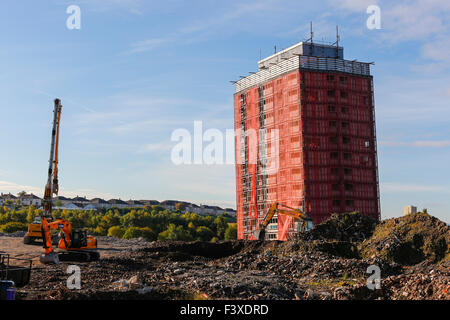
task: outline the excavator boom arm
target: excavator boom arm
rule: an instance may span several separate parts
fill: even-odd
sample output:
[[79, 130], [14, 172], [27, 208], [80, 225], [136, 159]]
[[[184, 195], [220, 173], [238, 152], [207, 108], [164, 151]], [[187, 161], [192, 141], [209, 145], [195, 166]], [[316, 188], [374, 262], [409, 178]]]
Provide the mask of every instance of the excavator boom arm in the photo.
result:
[[[281, 204], [274, 202], [270, 207], [260, 224], [258, 232], [257, 231], [258, 236], [256, 238], [262, 239], [265, 235], [265, 230], [268, 225], [275, 214], [275, 213], [280, 214], [286, 215], [294, 218], [294, 220], [302, 222], [302, 229], [306, 228], [307, 224], [307, 220], [310, 220], [302, 210], [297, 209]], [[286, 209], [278, 208], [282, 207]]]
[[60, 122], [62, 107], [60, 99], [55, 99], [54, 104], [54, 112], [52, 130], [51, 143], [48, 176], [47, 182], [45, 187], [44, 198], [43, 200], [44, 204], [43, 216], [47, 217], [51, 217], [52, 211], [52, 198], [54, 194], [58, 194], [58, 160], [59, 138], [59, 132]]

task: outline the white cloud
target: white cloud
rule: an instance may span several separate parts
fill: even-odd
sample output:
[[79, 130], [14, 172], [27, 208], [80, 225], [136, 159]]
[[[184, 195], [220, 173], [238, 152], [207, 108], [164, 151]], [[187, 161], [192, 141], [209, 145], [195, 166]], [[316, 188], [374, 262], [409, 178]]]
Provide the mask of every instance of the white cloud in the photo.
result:
[[378, 5], [379, 0], [341, 0], [339, 1], [333, 0], [328, 1], [335, 7], [338, 8], [351, 11], [354, 12], [365, 12], [368, 6], [373, 5]]
[[450, 63], [450, 35], [446, 36], [448, 37], [443, 36], [439, 37], [434, 41], [428, 42], [422, 47], [422, 57], [429, 59], [436, 61]]
[[414, 141], [410, 142], [388, 141], [381, 141], [380, 140], [379, 145], [390, 147], [399, 147], [403, 146], [408, 147], [426, 147], [437, 148], [450, 147], [450, 140], [443, 140], [441, 141]]
[[423, 58], [431, 60], [435, 62], [427, 65], [413, 66], [418, 71], [436, 72], [445, 67], [450, 60], [450, 1], [446, 0], [408, 0], [398, 1], [354, 0], [345, 0], [341, 1], [329, 0], [330, 4], [348, 14], [349, 15], [355, 15], [368, 16], [365, 9], [370, 5], [377, 4], [381, 10], [381, 22], [382, 30], [376, 31], [376, 33], [383, 46], [398, 44], [407, 41], [419, 41], [422, 43], [421, 54]]
[[2, 193], [9, 193], [16, 194], [22, 191], [27, 191], [25, 192], [36, 194], [36, 195], [43, 194], [43, 189], [41, 188], [35, 187], [33, 186], [23, 185], [7, 181], [0, 181], [0, 189]]
[[218, 28], [222, 27], [226, 24], [243, 17], [254, 16], [260, 13], [265, 12], [270, 13], [282, 8], [282, 4], [278, 1], [274, 0], [262, 0], [257, 1], [248, 1], [238, 3], [230, 9], [223, 11], [219, 14], [214, 15], [213, 13], [209, 14], [210, 19], [202, 19], [189, 23], [166, 35], [161, 37], [151, 38], [137, 42], [131, 44], [131, 48], [124, 54], [141, 53], [149, 51], [166, 44], [173, 43], [192, 43], [204, 38], [206, 35], [210, 35], [217, 31]]
[[439, 186], [416, 184], [407, 184], [388, 182], [381, 182], [380, 187], [381, 191], [385, 193], [410, 192], [433, 192], [446, 193], [450, 193], [450, 188], [443, 186]]
[[[22, 191], [26, 191], [28, 193], [32, 193], [42, 198], [44, 192], [43, 188], [27, 185], [18, 184], [13, 182], [5, 181], [0, 181], [0, 189], [2, 193], [8, 193], [17, 194]], [[100, 192], [90, 189], [78, 189], [70, 190], [61, 187], [59, 194], [66, 197], [85, 196], [89, 198], [100, 197], [105, 199], [109, 199], [114, 198], [113, 194]]]
[[138, 153], [140, 154], [157, 152], [166, 151], [171, 149], [173, 145], [169, 142], [165, 142], [167, 143], [153, 143], [144, 145], [139, 148], [137, 152]]
[[[138, 15], [142, 14], [141, 7], [142, 7], [141, 0], [79, 0], [78, 2], [81, 6], [85, 6], [94, 11], [100, 12], [104, 12], [112, 10], [126, 10], [131, 13]], [[72, 4], [73, 1], [67, 1], [68, 4]]]
[[136, 42], [131, 45], [131, 49], [127, 52], [128, 54], [139, 53], [150, 51], [165, 44], [169, 43], [174, 41], [174, 39], [170, 37], [166, 37], [168, 38], [154, 38]]

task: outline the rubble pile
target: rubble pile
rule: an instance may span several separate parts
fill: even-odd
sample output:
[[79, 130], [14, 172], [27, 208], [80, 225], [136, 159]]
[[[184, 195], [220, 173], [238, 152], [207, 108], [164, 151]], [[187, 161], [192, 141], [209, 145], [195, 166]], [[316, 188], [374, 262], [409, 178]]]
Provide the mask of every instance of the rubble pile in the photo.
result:
[[387, 261], [394, 262], [404, 265], [413, 265], [421, 262], [425, 260], [430, 260], [433, 262], [438, 262], [444, 259], [449, 259], [450, 227], [445, 223], [436, 218], [424, 213], [418, 213], [409, 215], [399, 218], [386, 220], [377, 225], [372, 237], [363, 242], [359, 247], [360, 253], [363, 258], [379, 257]]
[[11, 237], [20, 238], [25, 236], [26, 232], [27, 231], [18, 231], [11, 233], [7, 233], [5, 234], [0, 232], [0, 236], [4, 236]]
[[[401, 227], [398, 236], [401, 241], [409, 241], [413, 228], [417, 227], [424, 240], [421, 249], [428, 258], [417, 264], [403, 264], [378, 254], [370, 254], [389, 236], [381, 237], [390, 222], [383, 222], [375, 228], [371, 221], [357, 214], [348, 214], [341, 216], [333, 216], [330, 220], [295, 239], [286, 242], [270, 241], [175, 242], [171, 241], [146, 243], [111, 239], [118, 246], [128, 248], [96, 262], [80, 264], [82, 279], [82, 289], [73, 291], [66, 289], [66, 264], [41, 267], [33, 272], [30, 284], [18, 292], [17, 296], [22, 299], [240, 299], [258, 300], [263, 299], [440, 299], [449, 299], [448, 284], [450, 277], [450, 261], [444, 258], [434, 259], [442, 256], [442, 250], [427, 244], [437, 240], [428, 233], [438, 231], [446, 238], [447, 231], [436, 218], [406, 217], [403, 224], [416, 223], [416, 227]], [[370, 290], [367, 285], [367, 267], [377, 265], [381, 271], [381, 289]], [[358, 242], [354, 238], [361, 230], [368, 238], [363, 242]], [[317, 230], [322, 230], [325, 235], [320, 235]], [[309, 241], [300, 239], [309, 236]], [[107, 237], [101, 241], [110, 241]], [[426, 226], [428, 231], [422, 230]]]
[[332, 240], [353, 242], [362, 241], [371, 236], [376, 226], [376, 221], [370, 217], [360, 214], [357, 212], [350, 212], [352, 213], [334, 214], [327, 220], [320, 224], [315, 226], [312, 230], [305, 232], [299, 233], [297, 237], [298, 240]]

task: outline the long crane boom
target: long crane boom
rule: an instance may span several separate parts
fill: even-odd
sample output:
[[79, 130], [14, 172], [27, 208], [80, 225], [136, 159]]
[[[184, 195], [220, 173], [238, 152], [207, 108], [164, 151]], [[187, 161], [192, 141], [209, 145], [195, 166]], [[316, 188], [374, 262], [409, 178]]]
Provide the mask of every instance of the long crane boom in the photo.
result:
[[62, 107], [60, 99], [54, 99], [54, 110], [52, 131], [51, 140], [50, 157], [49, 162], [48, 177], [45, 189], [43, 202], [44, 208], [43, 213], [43, 217], [48, 218], [52, 216], [53, 199], [53, 195], [57, 195], [59, 190], [58, 179], [58, 166], [59, 132], [61, 115]]

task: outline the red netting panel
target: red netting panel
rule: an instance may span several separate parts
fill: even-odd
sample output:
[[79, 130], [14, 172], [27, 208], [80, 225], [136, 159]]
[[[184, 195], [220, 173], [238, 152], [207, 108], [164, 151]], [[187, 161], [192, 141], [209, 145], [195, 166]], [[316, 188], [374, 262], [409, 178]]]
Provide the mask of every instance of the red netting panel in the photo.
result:
[[[264, 96], [267, 103], [266, 118], [267, 137], [271, 137], [272, 130], [277, 130], [278, 134], [278, 170], [268, 176], [268, 198], [266, 202], [266, 209], [271, 204], [276, 201], [282, 204], [299, 208], [302, 204], [304, 184], [303, 183], [303, 175], [302, 144], [300, 126], [300, 103], [299, 72], [293, 72], [266, 83]], [[294, 230], [294, 223], [293, 218], [283, 215], [277, 216], [278, 226], [278, 240], [286, 240]], [[268, 140], [268, 155], [273, 156], [271, 148], [276, 141]]]
[[238, 93], [234, 97], [234, 126], [236, 134], [235, 139], [235, 157], [236, 185], [236, 189], [237, 223], [237, 239], [243, 239], [244, 235], [244, 222], [243, 209], [244, 199], [243, 195], [242, 172], [242, 159], [240, 150], [242, 149], [241, 142], [241, 136], [240, 132], [241, 126], [241, 97]]
[[[247, 167], [250, 189], [250, 197], [239, 196], [242, 202], [237, 199], [239, 220], [243, 222], [238, 225], [238, 238], [252, 238], [253, 231], [249, 222], [247, 230], [245, 221], [253, 220], [260, 221], [271, 204], [276, 201], [292, 207], [300, 207], [303, 199], [303, 162], [301, 150], [302, 142], [300, 130], [299, 77], [298, 72], [294, 72], [265, 83], [261, 88], [253, 88], [245, 92], [246, 100], [246, 109], [245, 113], [247, 130], [252, 129], [259, 132], [261, 122], [265, 131], [261, 144], [265, 146], [265, 153], [260, 154], [257, 147], [257, 165], [253, 162], [249, 163]], [[286, 240], [289, 233], [293, 232], [294, 224], [292, 218], [280, 215], [278, 219], [278, 239]], [[235, 97], [235, 127], [239, 127], [239, 123], [241, 119], [241, 99]], [[248, 194], [242, 182], [243, 173], [237, 168], [237, 192]], [[262, 166], [260, 156], [269, 159], [266, 167]], [[260, 142], [260, 135], [257, 133], [257, 146]], [[242, 146], [236, 145], [236, 155]], [[263, 170], [267, 167], [271, 169], [267, 172]]]
[[376, 157], [376, 140], [374, 128], [373, 97], [371, 78], [340, 74], [301, 71], [302, 110], [305, 150], [307, 192], [306, 196], [309, 213], [316, 223], [320, 223], [335, 212], [339, 213], [357, 210], [378, 220], [379, 212], [378, 183]]
[[260, 129], [259, 120], [259, 88], [253, 88], [247, 91], [247, 131], [248, 135], [247, 137], [248, 149], [247, 154], [249, 173], [248, 177], [251, 182], [250, 187], [249, 221], [248, 236], [250, 239], [254, 239], [253, 233], [254, 231], [260, 216], [257, 201], [257, 185], [258, 163], [259, 141], [259, 127]]
[[[235, 96], [235, 129], [244, 128], [256, 132], [255, 145], [250, 146], [248, 136], [243, 146], [236, 137], [236, 159], [245, 148], [243, 163], [236, 166], [237, 190], [238, 238], [252, 238], [253, 231], [251, 221], [259, 222], [271, 204], [275, 201], [293, 207], [301, 207], [304, 197], [306, 210], [316, 223], [320, 223], [335, 212], [344, 212], [356, 210], [379, 219], [379, 196], [372, 78], [322, 72], [296, 71], [264, 83], [260, 88], [256, 87], [247, 90], [242, 98], [240, 94]], [[278, 217], [278, 239], [285, 241], [294, 230], [294, 223], [292, 218], [281, 215]], [[265, 174], [260, 159], [265, 156], [269, 159], [277, 159], [277, 170]], [[267, 134], [259, 136], [260, 124]], [[257, 165], [254, 158], [255, 152], [258, 159]], [[260, 155], [260, 141], [262, 146]]]

